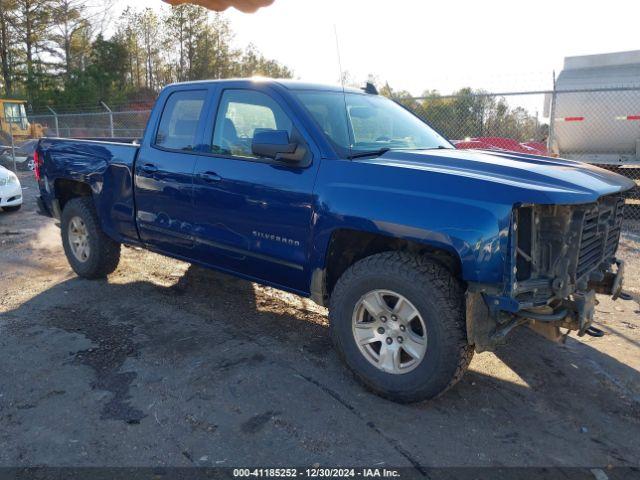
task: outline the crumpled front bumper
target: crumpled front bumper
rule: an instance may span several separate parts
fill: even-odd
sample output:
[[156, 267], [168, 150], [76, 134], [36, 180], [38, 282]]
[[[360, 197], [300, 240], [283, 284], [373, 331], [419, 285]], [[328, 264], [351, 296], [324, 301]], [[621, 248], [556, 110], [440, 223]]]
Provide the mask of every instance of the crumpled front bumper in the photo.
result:
[[596, 299], [596, 293], [601, 294], [610, 295], [614, 301], [621, 296], [624, 281], [625, 263], [621, 260], [616, 260], [617, 268], [615, 272], [606, 272], [601, 280], [596, 282], [593, 281], [588, 284], [590, 289], [587, 293], [581, 294], [573, 294], [575, 307], [572, 314], [574, 316], [573, 323], [568, 325], [568, 328], [577, 330], [580, 337], [586, 333], [595, 336], [601, 336], [605, 334], [592, 326], [595, 314], [595, 307], [598, 303]]
[[505, 343], [506, 336], [516, 327], [527, 324], [534, 329], [548, 338], [556, 340], [561, 339], [560, 328], [577, 331], [579, 336], [587, 334], [600, 337], [603, 333], [592, 326], [594, 319], [597, 302], [596, 294], [610, 295], [614, 300], [620, 297], [624, 283], [625, 263], [620, 260], [615, 260], [618, 269], [605, 272], [600, 280], [589, 282], [586, 291], [576, 291], [566, 298], [556, 300], [552, 307], [533, 309], [524, 308], [511, 298], [497, 295], [489, 295], [478, 289], [470, 288], [467, 292], [467, 333], [470, 343], [474, 344], [478, 352], [492, 350], [498, 345]]

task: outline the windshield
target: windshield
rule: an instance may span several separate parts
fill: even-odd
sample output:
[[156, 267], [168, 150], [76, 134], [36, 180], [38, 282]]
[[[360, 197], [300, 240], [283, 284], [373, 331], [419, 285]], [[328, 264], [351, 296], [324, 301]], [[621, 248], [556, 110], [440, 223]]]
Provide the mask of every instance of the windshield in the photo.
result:
[[4, 103], [5, 119], [7, 122], [17, 126], [22, 130], [26, 130], [28, 127], [28, 122], [25, 109], [24, 104], [16, 103]]
[[[331, 141], [339, 154], [344, 157], [369, 152], [376, 152], [384, 149], [395, 150], [420, 149], [453, 148], [451, 144], [422, 121], [399, 105], [385, 97], [365, 94], [319, 91], [299, 91], [296, 95]], [[345, 102], [347, 111], [345, 116]]]

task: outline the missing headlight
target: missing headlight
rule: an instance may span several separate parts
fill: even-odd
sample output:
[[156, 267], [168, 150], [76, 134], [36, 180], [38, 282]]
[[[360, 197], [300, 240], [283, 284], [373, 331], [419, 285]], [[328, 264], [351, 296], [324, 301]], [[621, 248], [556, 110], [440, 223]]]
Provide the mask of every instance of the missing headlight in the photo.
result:
[[521, 207], [515, 211], [517, 228], [516, 233], [517, 240], [516, 259], [516, 265], [517, 271], [516, 278], [518, 282], [531, 278], [533, 266], [532, 252], [534, 239], [533, 237], [534, 227], [533, 229], [534, 216], [533, 207]]

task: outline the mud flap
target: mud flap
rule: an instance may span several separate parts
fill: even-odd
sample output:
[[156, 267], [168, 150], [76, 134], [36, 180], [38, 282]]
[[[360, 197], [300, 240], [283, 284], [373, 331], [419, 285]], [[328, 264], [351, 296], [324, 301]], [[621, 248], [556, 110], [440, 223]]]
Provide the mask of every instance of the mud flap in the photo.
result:
[[493, 351], [496, 347], [490, 339], [491, 335], [496, 329], [496, 323], [491, 317], [487, 306], [483, 298], [481, 293], [467, 291], [466, 296], [466, 317], [467, 335], [468, 343], [475, 346], [476, 352]]
[[576, 312], [579, 328], [578, 335], [582, 337], [593, 322], [595, 312], [596, 300], [596, 293], [593, 289], [588, 292], [581, 294], [574, 294], [576, 308]]
[[[494, 351], [497, 346], [502, 345], [506, 343], [506, 336], [515, 328], [526, 323], [526, 320], [512, 316], [505, 315], [493, 317], [481, 293], [468, 291], [466, 294], [466, 317], [467, 335], [468, 343], [474, 346], [476, 352]], [[501, 321], [497, 321], [496, 317]]]
[[622, 290], [624, 281], [624, 277], [625, 263], [621, 260], [616, 261], [617, 265], [617, 270], [613, 285], [611, 293], [614, 301], [622, 295]]
[[589, 288], [600, 294], [611, 295], [614, 301], [621, 296], [624, 280], [625, 264], [623, 260], [616, 260], [617, 269], [616, 272], [606, 272], [600, 281], [593, 281], [589, 282]]

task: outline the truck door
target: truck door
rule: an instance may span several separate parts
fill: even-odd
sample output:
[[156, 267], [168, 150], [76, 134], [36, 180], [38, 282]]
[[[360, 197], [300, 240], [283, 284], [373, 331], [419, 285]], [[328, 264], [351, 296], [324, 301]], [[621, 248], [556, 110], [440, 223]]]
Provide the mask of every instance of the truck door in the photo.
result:
[[[258, 87], [254, 89], [226, 89], [220, 92], [214, 124], [204, 133], [210, 144], [207, 152], [198, 158], [194, 178], [194, 205], [197, 215], [194, 232], [196, 253], [201, 261], [254, 278], [294, 290], [308, 291], [309, 272], [305, 271], [313, 209], [313, 187], [320, 156], [313, 160], [309, 140], [304, 138], [294, 116], [282, 101]], [[308, 150], [305, 161], [297, 163], [259, 158], [252, 153], [252, 142], [255, 131], [264, 129], [285, 130], [291, 139]]]
[[173, 91], [166, 100], [158, 124], [157, 131], [141, 148], [135, 166], [135, 195], [138, 227], [141, 239], [148, 244], [168, 253], [188, 255], [193, 246], [193, 174], [197, 156], [196, 152], [202, 133], [202, 118], [207, 96], [207, 89]]

